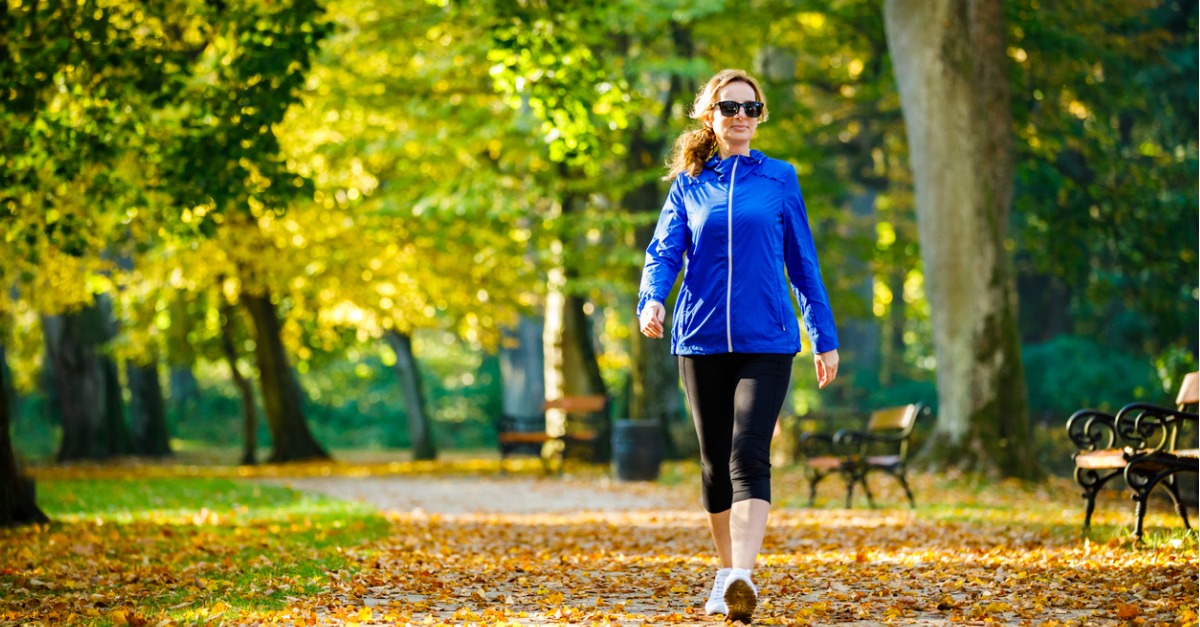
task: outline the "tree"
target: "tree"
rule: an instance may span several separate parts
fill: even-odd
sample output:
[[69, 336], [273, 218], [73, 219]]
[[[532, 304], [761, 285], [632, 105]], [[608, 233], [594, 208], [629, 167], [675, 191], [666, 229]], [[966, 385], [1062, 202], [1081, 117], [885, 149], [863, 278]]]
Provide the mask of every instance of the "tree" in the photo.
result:
[[19, 470], [11, 439], [11, 429], [12, 419], [10, 411], [13, 404], [10, 396], [12, 388], [8, 373], [7, 360], [5, 356], [4, 344], [0, 342], [0, 527], [46, 522], [49, 520], [38, 507], [30, 490], [32, 483], [24, 480]]
[[885, 7], [886, 30], [905, 119], [916, 194], [922, 258], [925, 264], [928, 297], [932, 309], [938, 373], [939, 411], [933, 446], [953, 462], [970, 467], [997, 471], [1006, 476], [1033, 478], [1040, 473], [1032, 452], [1024, 379], [1017, 333], [1015, 291], [1005, 244], [1013, 183], [1012, 121], [1005, 49], [1005, 23], [1000, 0], [886, 0]]

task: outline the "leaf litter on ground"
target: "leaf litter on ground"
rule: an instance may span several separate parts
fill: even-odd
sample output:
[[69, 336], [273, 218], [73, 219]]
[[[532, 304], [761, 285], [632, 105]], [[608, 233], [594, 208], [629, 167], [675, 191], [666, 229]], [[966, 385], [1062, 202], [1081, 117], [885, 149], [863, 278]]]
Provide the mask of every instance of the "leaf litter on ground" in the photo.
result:
[[[39, 491], [54, 524], [0, 532], [0, 625], [273, 625], [721, 624], [701, 611], [716, 563], [697, 496], [695, 464], [682, 463], [666, 468], [664, 482], [619, 484], [591, 468], [546, 479], [531, 471], [503, 477], [458, 462], [439, 467], [351, 464], [277, 466], [244, 471], [147, 466], [39, 470]], [[1197, 625], [1198, 566], [1195, 535], [1184, 533], [1174, 513], [1160, 506], [1151, 513], [1149, 541], [1135, 545], [1127, 535], [1131, 509], [1121, 492], [1106, 493], [1099, 503], [1091, 541], [1078, 537], [1083, 502], [1070, 480], [1053, 479], [1035, 486], [923, 473], [911, 478], [920, 506], [911, 511], [889, 479], [871, 480], [879, 508], [843, 509], [836, 479], [823, 483], [816, 508], [801, 507], [808, 493], [797, 468], [777, 470], [774, 508], [755, 578], [761, 594], [755, 625]], [[316, 495], [316, 491], [354, 499], [346, 501]]]

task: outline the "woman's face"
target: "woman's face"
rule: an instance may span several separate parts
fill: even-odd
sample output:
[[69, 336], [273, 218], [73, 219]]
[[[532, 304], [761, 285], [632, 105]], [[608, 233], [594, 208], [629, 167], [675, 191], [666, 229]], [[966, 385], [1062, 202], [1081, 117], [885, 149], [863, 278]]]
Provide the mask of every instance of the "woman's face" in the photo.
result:
[[[709, 121], [719, 144], [726, 152], [740, 152], [740, 148], [747, 148], [756, 131], [758, 119], [747, 116], [744, 107], [740, 107], [736, 115], [731, 117], [726, 117], [715, 107], [708, 111]], [[740, 81], [734, 81], [720, 89], [714, 102], [731, 101], [742, 103], [758, 100], [754, 90], [748, 83]]]

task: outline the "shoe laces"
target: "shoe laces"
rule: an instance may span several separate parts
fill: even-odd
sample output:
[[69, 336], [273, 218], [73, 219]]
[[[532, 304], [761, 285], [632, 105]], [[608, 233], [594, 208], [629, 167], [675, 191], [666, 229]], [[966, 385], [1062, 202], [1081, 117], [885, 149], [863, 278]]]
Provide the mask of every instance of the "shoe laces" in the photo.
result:
[[724, 592], [725, 582], [728, 576], [729, 572], [728, 570], [722, 570], [717, 573], [712, 590], [711, 589], [709, 600], [712, 601], [724, 601]]

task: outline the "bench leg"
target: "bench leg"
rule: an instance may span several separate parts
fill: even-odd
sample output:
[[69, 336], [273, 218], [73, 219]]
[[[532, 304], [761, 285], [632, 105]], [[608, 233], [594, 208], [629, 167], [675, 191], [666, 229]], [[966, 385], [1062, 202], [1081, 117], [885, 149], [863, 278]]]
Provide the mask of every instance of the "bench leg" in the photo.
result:
[[1191, 530], [1190, 522], [1188, 518], [1186, 506], [1178, 490], [1177, 478], [1177, 474], [1173, 474], [1164, 481], [1173, 500], [1176, 513], [1182, 518], [1185, 528]]
[[809, 474], [809, 490], [808, 507], [814, 507], [815, 495], [818, 484], [827, 474], [814, 472]]
[[876, 506], [873, 500], [873, 496], [870, 491], [867, 483], [866, 476], [867, 473], [863, 472], [858, 478], [863, 488], [864, 493], [867, 499], [868, 505], [871, 509], [875, 509]]
[[1144, 532], [1144, 518], [1146, 513], [1148, 496], [1157, 481], [1142, 474], [1126, 472], [1126, 479], [1133, 491], [1132, 499], [1135, 505], [1135, 528], [1134, 533], [1136, 542], [1140, 542]]
[[1146, 503], [1150, 498], [1150, 494], [1159, 483], [1165, 483], [1167, 493], [1175, 505], [1175, 511], [1183, 520], [1183, 526], [1190, 530], [1192, 526], [1188, 520], [1187, 506], [1184, 506], [1180, 491], [1175, 482], [1175, 470], [1168, 470], [1154, 474], [1137, 472], [1132, 468], [1126, 468], [1126, 481], [1133, 490], [1134, 514], [1136, 518], [1133, 532], [1137, 542], [1141, 542], [1141, 537], [1144, 532], [1146, 516]]
[[904, 469], [901, 468], [897, 471], [892, 473], [898, 480], [904, 490], [909, 502], [911, 508], [915, 509], [915, 501], [912, 493], [907, 483]]
[[1095, 500], [1101, 488], [1112, 478], [1120, 474], [1120, 471], [1114, 471], [1106, 475], [1101, 475], [1094, 470], [1077, 468], [1075, 472], [1075, 480], [1084, 490], [1082, 496], [1086, 499], [1085, 514], [1081, 535], [1086, 535], [1090, 527], [1090, 523], [1095, 507]]

